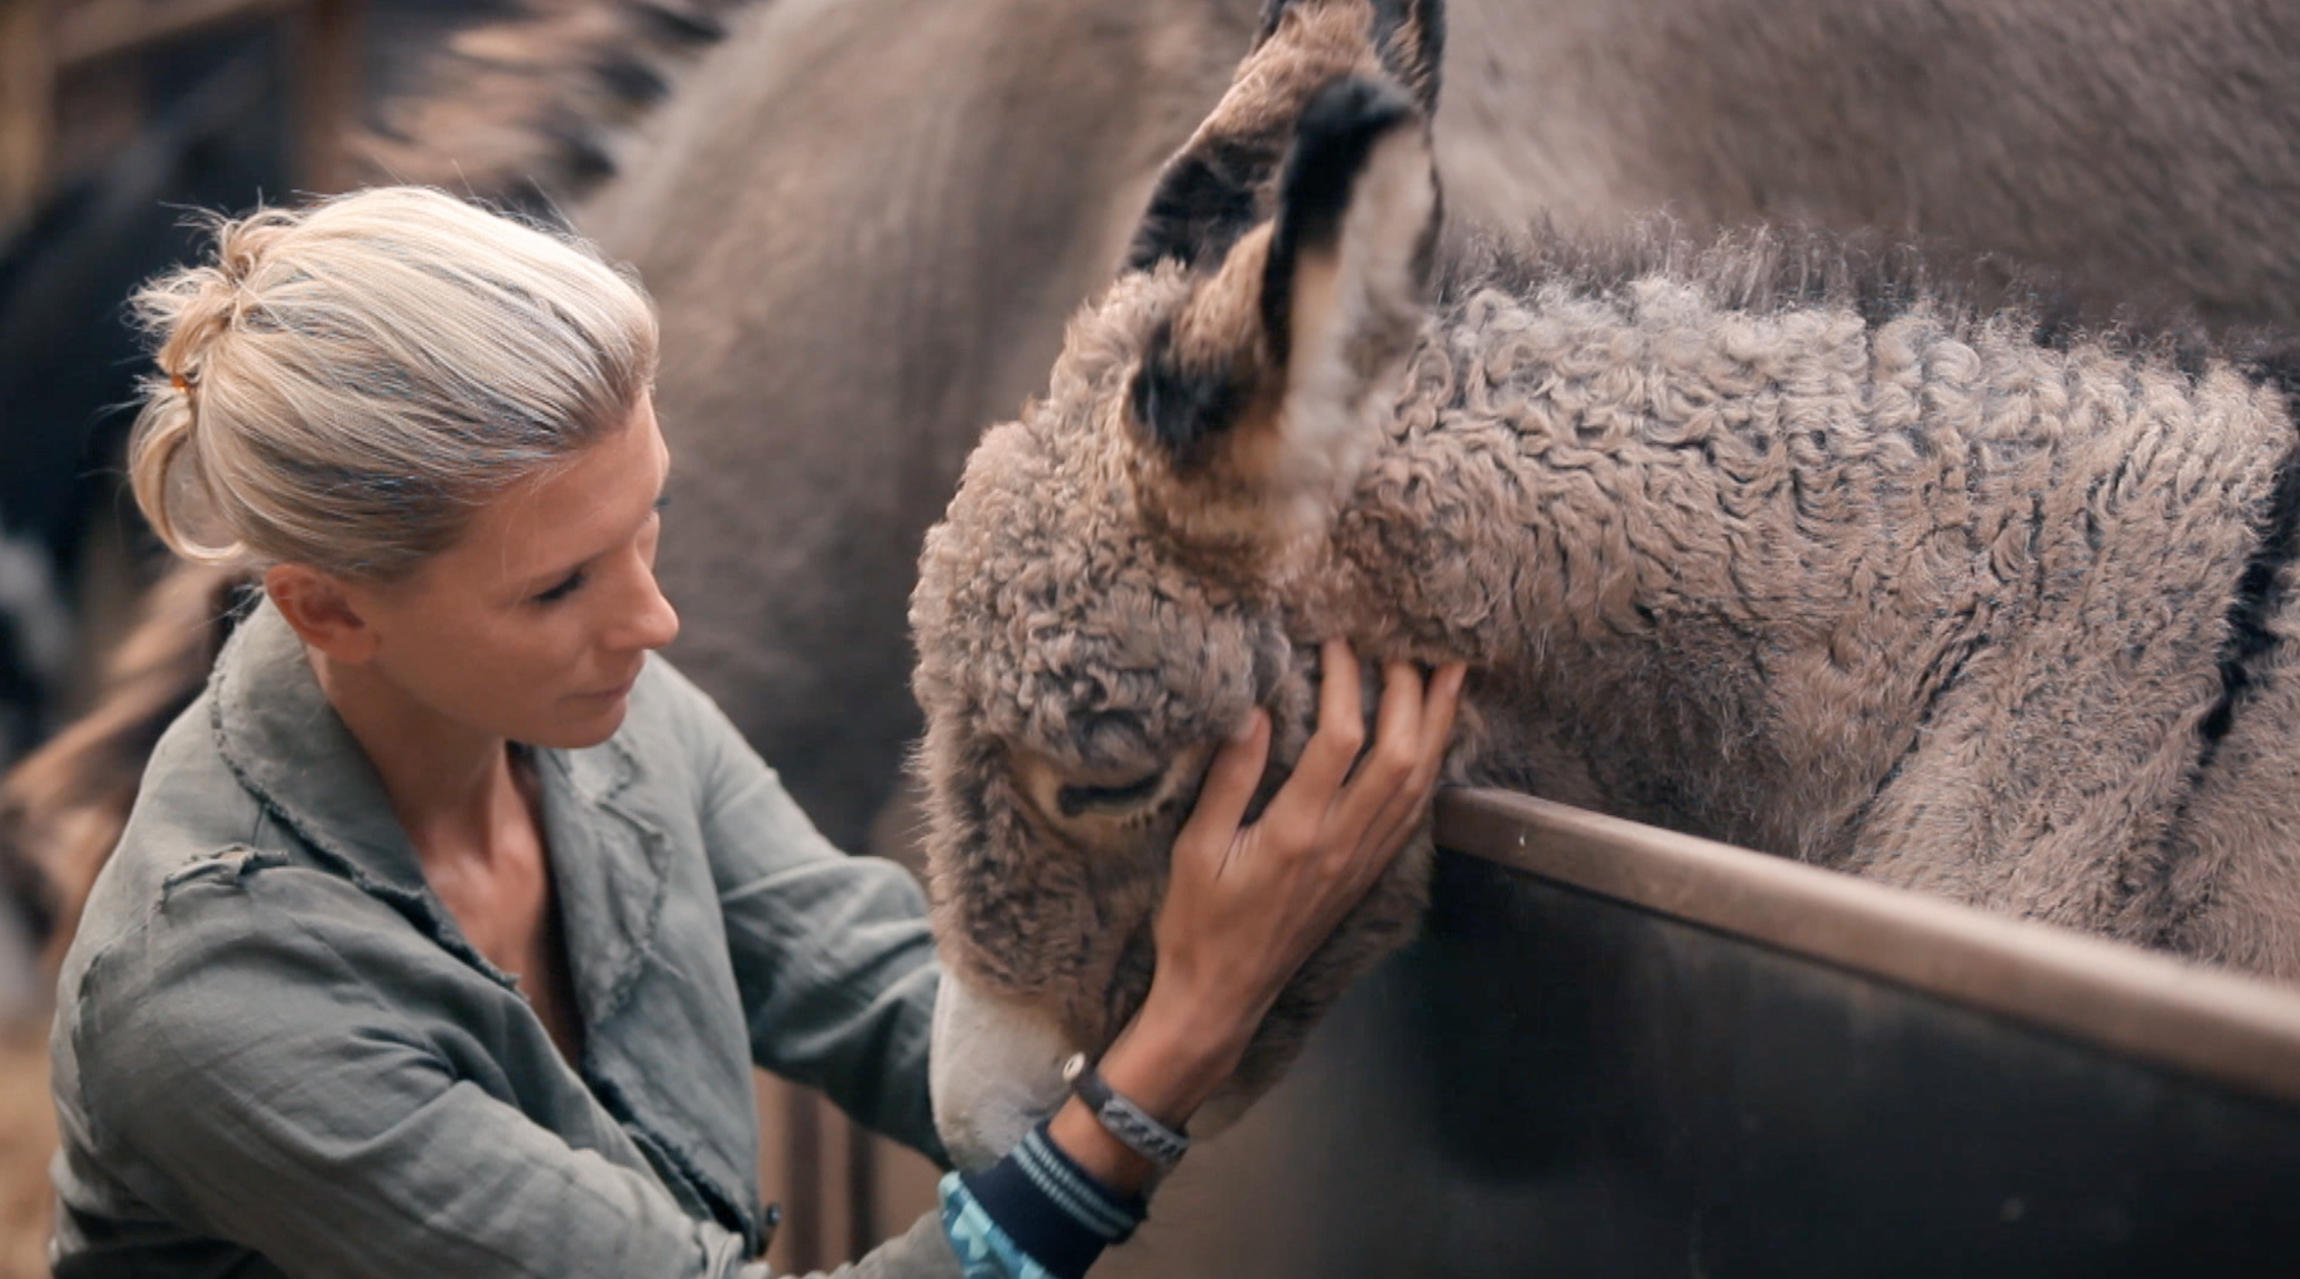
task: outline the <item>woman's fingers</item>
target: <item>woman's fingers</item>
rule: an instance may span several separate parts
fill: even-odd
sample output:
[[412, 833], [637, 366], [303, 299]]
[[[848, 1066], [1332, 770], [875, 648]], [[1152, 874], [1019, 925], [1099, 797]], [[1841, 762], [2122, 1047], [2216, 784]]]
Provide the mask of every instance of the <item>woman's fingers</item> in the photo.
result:
[[1295, 772], [1306, 780], [1306, 788], [1330, 793], [1340, 787], [1364, 742], [1365, 734], [1357, 658], [1346, 640], [1328, 640], [1322, 647], [1318, 725]]
[[[1424, 693], [1417, 680], [1411, 683], [1418, 695], [1413, 704], [1394, 708], [1396, 715], [1415, 720], [1414, 753], [1400, 783], [1378, 792], [1379, 806], [1365, 824], [1366, 837], [1360, 853], [1375, 864], [1368, 876], [1389, 863], [1423, 818], [1448, 746], [1466, 670], [1461, 663], [1450, 663], [1433, 674]], [[1384, 719], [1394, 712], [1389, 700], [1385, 698]]]
[[[1358, 763], [1337, 806], [1337, 819], [1347, 828], [1365, 832], [1377, 826], [1395, 796], [1407, 786], [1422, 757], [1423, 683], [1412, 664], [1395, 660], [1385, 665], [1383, 695], [1373, 744]], [[1336, 850], [1341, 855], [1359, 854], [1367, 845], [1361, 839]]]
[[1421, 753], [1424, 684], [1413, 664], [1400, 660], [1385, 664], [1383, 693], [1377, 721], [1375, 744], [1358, 767], [1359, 774], [1371, 774], [1372, 784], [1395, 786], [1405, 781], [1420, 761]]
[[1252, 711], [1241, 733], [1224, 742], [1213, 757], [1197, 801], [1177, 837], [1176, 851], [1203, 846], [1227, 853], [1265, 768], [1271, 731], [1268, 713], [1258, 708]]
[[1449, 747], [1466, 677], [1466, 663], [1454, 662], [1440, 667], [1430, 680], [1420, 710], [1422, 718], [1420, 737], [1422, 757], [1415, 775], [1415, 782], [1424, 788], [1433, 786]]
[[1345, 640], [1329, 640], [1322, 647], [1318, 723], [1292, 773], [1261, 819], [1263, 825], [1300, 836], [1288, 842], [1299, 846], [1316, 836], [1364, 741], [1363, 714], [1358, 684], [1356, 657]]
[[1174, 845], [1173, 877], [1158, 919], [1159, 980], [1196, 993], [1191, 998], [1235, 1005], [1249, 1022], [1257, 1018], [1284, 983], [1389, 865], [1421, 821], [1449, 736], [1463, 676], [1458, 665], [1442, 668], [1425, 681], [1410, 663], [1387, 664], [1373, 746], [1358, 759], [1365, 731], [1356, 660], [1346, 644], [1326, 645], [1319, 697], [1320, 722], [1293, 773], [1252, 828], [1239, 825], [1266, 768], [1271, 728], [1266, 714], [1255, 711], [1241, 735], [1217, 750], [1196, 804]]
[[[1346, 884], [1369, 878], [1391, 859], [1419, 821], [1449, 739], [1465, 668], [1457, 663], [1441, 668], [1426, 683], [1409, 661], [1386, 662], [1373, 744], [1361, 754], [1365, 733], [1356, 660], [1346, 641], [1326, 642], [1320, 679], [1318, 726], [1287, 781], [1255, 824], [1253, 844], [1273, 855], [1315, 853]], [[1250, 753], [1231, 742], [1217, 755], [1200, 800], [1183, 833], [1227, 848], [1267, 760], [1267, 719], [1256, 712]]]

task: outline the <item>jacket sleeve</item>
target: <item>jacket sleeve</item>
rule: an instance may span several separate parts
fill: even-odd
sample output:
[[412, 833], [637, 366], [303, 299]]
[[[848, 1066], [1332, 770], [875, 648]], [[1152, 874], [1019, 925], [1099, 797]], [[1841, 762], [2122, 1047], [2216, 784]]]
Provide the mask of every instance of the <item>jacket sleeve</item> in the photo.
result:
[[751, 1032], [753, 1060], [774, 1073], [821, 1089], [852, 1116], [948, 1168], [950, 1162], [935, 1132], [927, 1090], [927, 1058], [937, 975], [923, 892], [908, 870], [882, 858], [846, 855], [820, 835], [767, 766], [712, 701], [670, 671], [681, 695], [679, 712], [700, 780], [702, 833], [720, 898], [735, 975]]
[[[285, 873], [260, 875], [279, 891], [254, 891], [228, 869], [173, 887], [158, 919], [92, 965], [70, 1047], [88, 1127], [127, 1177], [180, 1226], [255, 1250], [289, 1276], [443, 1275], [564, 1279], [768, 1279], [736, 1233], [686, 1215], [657, 1181], [539, 1125], [476, 1081], [447, 1023], [424, 1023], [311, 923]], [[840, 1279], [957, 1279], [961, 1271], [941, 1222], [932, 1217], [835, 1275]], [[58, 1277], [107, 1272], [101, 1249], [78, 1256]]]

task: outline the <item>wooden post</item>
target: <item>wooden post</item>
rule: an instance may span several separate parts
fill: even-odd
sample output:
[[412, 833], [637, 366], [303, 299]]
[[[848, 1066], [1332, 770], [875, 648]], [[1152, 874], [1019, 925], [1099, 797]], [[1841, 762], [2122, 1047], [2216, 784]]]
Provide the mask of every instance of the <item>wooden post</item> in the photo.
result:
[[295, 182], [299, 188], [316, 193], [334, 193], [342, 190], [352, 181], [342, 144], [358, 113], [361, 89], [361, 41], [365, 7], [361, 0], [308, 0], [294, 20], [293, 63], [289, 70], [296, 134]]
[[814, 1091], [794, 1084], [784, 1084], [785, 1166], [784, 1218], [778, 1234], [778, 1244], [784, 1246], [785, 1267], [793, 1273], [805, 1273], [825, 1267], [823, 1171], [824, 1138], [822, 1112], [825, 1104]]
[[34, 207], [45, 178], [53, 128], [54, 64], [48, 0], [0, 0], [0, 237], [4, 237]]
[[867, 1128], [842, 1116], [847, 1135], [843, 1193], [847, 1204], [848, 1256], [858, 1259], [883, 1240], [885, 1227], [880, 1210], [875, 1136]]

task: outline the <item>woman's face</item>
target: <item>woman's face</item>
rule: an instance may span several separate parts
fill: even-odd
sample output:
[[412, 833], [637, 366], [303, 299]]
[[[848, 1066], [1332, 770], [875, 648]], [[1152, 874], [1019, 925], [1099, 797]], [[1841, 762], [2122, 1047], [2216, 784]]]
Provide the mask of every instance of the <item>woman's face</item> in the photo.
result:
[[353, 604], [375, 633], [371, 669], [425, 711], [487, 736], [562, 749], [596, 745], [619, 728], [646, 652], [669, 643], [678, 632], [678, 617], [657, 586], [653, 571], [669, 457], [648, 398], [642, 396], [627, 426], [589, 445], [564, 465], [500, 494], [479, 510], [461, 541], [400, 582], [357, 588]]

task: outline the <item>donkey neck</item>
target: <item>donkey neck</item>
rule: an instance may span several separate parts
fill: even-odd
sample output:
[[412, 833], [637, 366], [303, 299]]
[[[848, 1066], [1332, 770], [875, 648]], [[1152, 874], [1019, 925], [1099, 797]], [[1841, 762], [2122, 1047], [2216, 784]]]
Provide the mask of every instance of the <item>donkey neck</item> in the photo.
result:
[[[2198, 380], [2098, 347], [2046, 351], [2014, 325], [1950, 324], [1919, 309], [1873, 327], [1847, 306], [1737, 311], [1687, 284], [1649, 278], [1606, 293], [1469, 291], [1434, 319], [1410, 370], [1389, 435], [1338, 518], [1311, 594], [1355, 636], [1511, 673], [1514, 712], [1551, 724], [1609, 807], [1806, 856], [1830, 857], [1944, 690], [1961, 678], [2023, 678], [2021, 671], [1966, 671], [1964, 660], [1992, 635], [2034, 628], [2060, 642], [2128, 643], [2138, 666], [2181, 678], [2199, 659], [2142, 633], [2084, 640], [2074, 603], [2106, 589], [2170, 601], [2242, 566], [2241, 545], [2186, 560], [2163, 552], [2167, 524], [2262, 498], [2291, 430], [2278, 403], [2225, 368]], [[2134, 457], [2158, 469], [2140, 492]], [[1802, 814], [1783, 825], [1788, 796]]]

